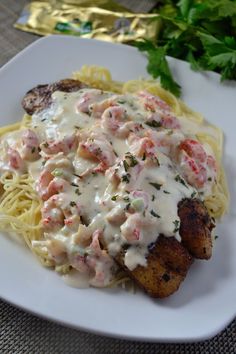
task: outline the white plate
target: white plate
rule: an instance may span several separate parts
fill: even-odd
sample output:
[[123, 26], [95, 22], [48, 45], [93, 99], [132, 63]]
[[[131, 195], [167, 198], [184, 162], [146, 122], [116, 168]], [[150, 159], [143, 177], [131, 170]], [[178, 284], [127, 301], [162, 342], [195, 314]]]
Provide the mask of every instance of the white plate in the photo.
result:
[[[224, 328], [234, 318], [236, 311], [236, 235], [236, 189], [233, 183], [236, 179], [236, 85], [231, 83], [223, 85], [219, 83], [219, 76], [215, 74], [202, 74], [191, 71], [186, 63], [176, 60], [169, 60], [176, 78], [183, 88], [183, 100], [193, 108], [203, 113], [209, 121], [223, 128], [226, 138], [224, 163], [230, 184], [231, 202], [230, 212], [218, 227], [217, 232], [220, 236], [216, 242], [212, 259], [207, 262], [195, 262], [178, 292], [169, 298], [161, 301], [156, 301], [141, 293], [133, 295], [121, 290], [74, 289], [65, 285], [57, 274], [42, 267], [27, 249], [3, 236], [0, 239], [0, 297], [15, 305], [33, 313], [64, 324], [96, 333], [125, 338], [149, 341], [196, 341], [211, 337]], [[116, 45], [99, 41], [60, 36], [52, 36], [38, 40], [24, 50], [0, 70], [0, 121], [1, 125], [20, 120], [23, 112], [19, 103], [26, 91], [38, 84], [69, 77], [72, 72], [79, 69], [83, 64], [94, 64], [106, 66], [111, 71], [114, 78], [120, 80], [134, 79], [141, 76], [146, 76], [146, 59], [134, 48], [122, 45]]]

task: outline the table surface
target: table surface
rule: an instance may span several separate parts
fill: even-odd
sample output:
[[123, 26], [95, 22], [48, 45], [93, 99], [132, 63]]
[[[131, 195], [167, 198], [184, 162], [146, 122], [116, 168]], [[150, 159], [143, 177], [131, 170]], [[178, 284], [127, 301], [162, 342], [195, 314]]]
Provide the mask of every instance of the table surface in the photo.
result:
[[[24, 312], [0, 300], [0, 354], [11, 353], [21, 354], [25, 353], [46, 354], [103, 353], [153, 353], [174, 354], [178, 353], [201, 354], [207, 353], [212, 354], [224, 353], [231, 354], [236, 353], [236, 320], [229, 325], [224, 331], [212, 339], [200, 343], [182, 344], [157, 344], [128, 341], [113, 339], [86, 333], [81, 331], [69, 329], [62, 326], [36, 317], [30, 314]], [[20, 31], [13, 28], [14, 23], [18, 17], [23, 7], [29, 1], [23, 0], [0, 0], [0, 67], [26, 46], [38, 38], [38, 36]], [[156, 0], [120, 0], [119, 2], [129, 7], [134, 11], [144, 11], [150, 9], [151, 5], [156, 3]]]

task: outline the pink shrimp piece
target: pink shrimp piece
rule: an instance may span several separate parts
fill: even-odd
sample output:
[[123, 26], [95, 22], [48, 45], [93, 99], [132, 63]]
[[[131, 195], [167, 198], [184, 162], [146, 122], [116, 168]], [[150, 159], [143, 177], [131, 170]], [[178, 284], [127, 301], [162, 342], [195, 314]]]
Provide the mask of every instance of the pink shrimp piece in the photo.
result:
[[66, 191], [66, 189], [68, 189], [70, 185], [68, 182], [63, 179], [59, 177], [54, 177], [52, 181], [49, 184], [47, 188], [47, 196], [49, 197], [55, 194], [60, 193]]
[[64, 137], [62, 140], [58, 140], [46, 142], [43, 142], [43, 143], [39, 145], [43, 152], [50, 155], [51, 154], [56, 154], [60, 152], [64, 152], [62, 153], [67, 154], [72, 151], [73, 151], [77, 148], [78, 144], [78, 139], [76, 135], [74, 133], [73, 135]]
[[22, 136], [22, 146], [23, 144], [22, 155], [23, 159], [31, 161], [37, 160], [40, 157], [39, 152], [39, 141], [37, 136], [34, 131], [33, 131], [29, 129], [25, 130]]
[[164, 128], [171, 129], [180, 129], [181, 127], [179, 120], [175, 117], [170, 114], [166, 114], [164, 115], [163, 115], [161, 119], [161, 123]]
[[92, 238], [92, 242], [88, 248], [89, 255], [87, 257], [86, 262], [90, 268], [91, 270], [95, 272], [95, 274], [91, 280], [90, 279], [90, 284], [97, 287], [103, 287], [109, 284], [109, 283], [111, 279], [111, 269], [114, 265], [114, 263], [112, 259], [108, 254], [106, 250], [102, 250], [100, 245], [99, 238], [101, 234], [100, 230], [96, 230], [93, 234]]
[[135, 155], [139, 157], [143, 157], [144, 155], [149, 156], [154, 154], [154, 150], [155, 146], [154, 142], [149, 138], [147, 137], [145, 137], [141, 139], [135, 139], [130, 147], [130, 152], [135, 154]]
[[85, 92], [83, 93], [76, 103], [75, 108], [76, 112], [78, 113], [80, 112], [85, 113], [89, 113], [90, 111], [90, 106], [93, 100], [94, 99], [98, 96], [101, 96], [101, 91], [99, 90], [90, 90], [92, 91]]
[[102, 127], [107, 131], [112, 133], [117, 136], [121, 138], [123, 138], [127, 137], [130, 132], [135, 125], [135, 122], [129, 122], [128, 126], [126, 121], [131, 121], [127, 114], [127, 112], [124, 108], [124, 107], [119, 106], [115, 106], [109, 108], [105, 110], [102, 116]]
[[[81, 219], [79, 215], [72, 215], [68, 217], [64, 220], [65, 227], [66, 226], [74, 231], [78, 231], [79, 226], [81, 223]], [[77, 205], [77, 209], [79, 209], [78, 207]]]
[[100, 119], [105, 111], [106, 110], [111, 107], [118, 107], [118, 105], [115, 101], [114, 98], [109, 98], [100, 102], [98, 102], [91, 104], [90, 108], [92, 112], [92, 116], [95, 118]]
[[101, 232], [98, 228], [97, 230], [95, 230], [92, 236], [92, 241], [89, 247], [92, 252], [92, 254], [97, 256], [99, 257], [102, 253], [102, 251], [99, 240], [99, 237], [101, 237]]
[[71, 257], [70, 258], [70, 262], [73, 267], [81, 273], [85, 274], [89, 274], [90, 273], [90, 269], [89, 266], [86, 261], [86, 256], [82, 256], [82, 255], [77, 254]]
[[207, 179], [207, 173], [206, 169], [201, 163], [197, 163], [196, 161], [183, 151], [180, 162], [180, 166], [184, 174], [184, 176], [188, 182], [189, 183], [197, 188], [202, 188]]
[[53, 228], [51, 229], [59, 228], [63, 227], [65, 224], [65, 220], [67, 220], [74, 215], [79, 217], [80, 211], [80, 207], [74, 201], [73, 206], [72, 204], [67, 202], [67, 197], [66, 193], [58, 193], [60, 194], [53, 195], [46, 201], [44, 203], [42, 210], [42, 214], [43, 224], [46, 229], [48, 229]]
[[42, 200], [46, 200], [48, 199], [47, 190], [49, 183], [53, 180], [54, 176], [46, 169], [44, 169], [41, 173], [35, 187], [37, 192], [42, 199]]
[[141, 99], [143, 101], [144, 107], [146, 110], [151, 111], [160, 110], [170, 112], [171, 110], [170, 106], [164, 101], [162, 100], [157, 96], [155, 96], [146, 91], [142, 91], [138, 93], [138, 95]]
[[195, 140], [191, 139], [186, 139], [180, 143], [179, 148], [180, 150], [184, 150], [188, 155], [190, 157], [200, 162], [206, 162], [207, 156], [207, 155], [202, 145], [202, 144]]
[[143, 220], [142, 219], [139, 213], [135, 213], [130, 215], [129, 216], [124, 224], [122, 224], [120, 228], [122, 236], [130, 243], [136, 243], [141, 239], [142, 235]]
[[44, 169], [41, 173], [39, 179], [36, 183], [36, 190], [39, 195], [44, 201], [51, 197], [53, 195], [64, 191], [69, 187], [69, 183], [63, 179], [58, 177], [54, 177], [51, 172], [46, 169]]
[[53, 196], [45, 202], [43, 207], [42, 210], [42, 222], [45, 229], [50, 229], [50, 230], [62, 228], [64, 224], [64, 215], [63, 211], [59, 208], [56, 202], [56, 196]]
[[154, 145], [160, 148], [168, 148], [168, 150], [171, 146], [171, 142], [169, 137], [164, 134], [160, 133], [158, 135], [155, 131], [151, 130], [147, 130], [147, 132], [145, 134], [149, 140], [150, 138]]
[[80, 142], [78, 152], [79, 156], [96, 161], [100, 162], [100, 164], [96, 167], [94, 171], [97, 172], [104, 172], [108, 167], [113, 165], [115, 161], [116, 157], [114, 153], [113, 149], [111, 145], [107, 140], [103, 139], [87, 139], [87, 141], [85, 142]]
[[16, 170], [18, 170], [22, 172], [24, 172], [25, 168], [25, 164], [18, 151], [12, 148], [8, 148], [7, 152], [8, 160], [9, 158], [9, 163], [10, 167]]
[[216, 161], [214, 157], [212, 155], [208, 155], [207, 158], [207, 166], [215, 172], [217, 171]]

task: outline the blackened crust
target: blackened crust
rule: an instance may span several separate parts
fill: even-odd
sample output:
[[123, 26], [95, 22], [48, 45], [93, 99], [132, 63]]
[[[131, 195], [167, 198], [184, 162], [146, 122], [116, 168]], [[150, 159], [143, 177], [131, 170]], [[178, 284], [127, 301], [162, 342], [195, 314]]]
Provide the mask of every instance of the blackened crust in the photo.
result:
[[27, 92], [22, 101], [22, 105], [27, 114], [31, 115], [37, 112], [41, 111], [46, 108], [49, 107], [52, 101], [52, 93], [56, 91], [69, 92], [74, 92], [79, 90], [87, 86], [83, 84], [78, 80], [69, 79], [65, 79], [59, 81], [52, 84], [39, 85], [32, 89]]
[[124, 264], [124, 252], [122, 252], [116, 257], [116, 261], [141, 288], [152, 297], [159, 298], [167, 297], [177, 291], [181, 283], [185, 278], [189, 268], [192, 263], [193, 259], [187, 250], [173, 237], [167, 237], [160, 235], [155, 244], [150, 251], [147, 257], [147, 267], [138, 266], [131, 272]]
[[207, 210], [202, 201], [198, 199], [185, 199], [179, 203], [178, 208], [178, 213], [181, 221], [179, 230], [183, 245], [195, 258], [204, 259], [209, 259], [212, 254], [212, 239], [211, 232], [215, 225]]

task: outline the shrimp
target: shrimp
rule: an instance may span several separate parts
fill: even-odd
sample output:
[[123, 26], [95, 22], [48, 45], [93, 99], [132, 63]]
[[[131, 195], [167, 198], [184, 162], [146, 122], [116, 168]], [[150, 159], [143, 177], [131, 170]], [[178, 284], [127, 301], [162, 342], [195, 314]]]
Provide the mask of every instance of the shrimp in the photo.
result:
[[23, 144], [22, 153], [22, 158], [29, 161], [33, 161], [38, 159], [40, 157], [39, 152], [40, 151], [39, 144], [39, 140], [37, 136], [33, 130], [28, 129], [26, 130], [25, 130], [22, 136], [22, 146]]
[[[215, 175], [216, 169], [216, 162], [213, 156], [207, 154], [202, 144], [196, 140], [190, 139], [186, 139], [179, 144], [180, 155], [180, 165], [184, 173], [185, 177], [189, 183], [198, 188], [202, 188], [206, 182], [208, 178], [208, 172]], [[209, 169], [207, 172], [207, 166]]]
[[158, 111], [154, 113], [153, 113], [147, 117], [147, 119], [145, 123], [149, 126], [154, 128], [156, 131], [156, 128], [163, 127], [167, 129], [180, 129], [181, 127], [179, 120], [169, 112], [164, 111]]
[[[95, 100], [97, 96], [101, 97], [101, 91], [99, 90], [94, 89], [94, 90], [87, 91], [82, 94], [78, 100], [75, 105], [75, 109], [78, 114], [79, 112], [86, 113], [90, 113], [90, 111], [93, 111], [93, 105], [92, 105], [91, 105], [92, 101], [94, 98]], [[90, 109], [90, 104], [91, 106], [91, 108]]]
[[89, 138], [84, 142], [79, 143], [78, 154], [81, 157], [100, 162], [98, 166], [93, 169], [94, 172], [104, 172], [108, 167], [113, 165], [115, 161], [116, 157], [111, 144], [106, 140], [98, 137], [99, 138]]
[[111, 107], [118, 107], [118, 103], [115, 102], [115, 98], [109, 98], [105, 100], [102, 100], [104, 101], [94, 103], [90, 105], [90, 109], [94, 118], [100, 119], [102, 116], [105, 110], [106, 110]]
[[7, 152], [7, 156], [9, 161], [10, 168], [17, 170], [21, 172], [24, 172], [26, 168], [25, 164], [18, 151], [12, 148], [8, 148]]
[[205, 167], [203, 165], [192, 158], [184, 151], [183, 151], [181, 155], [180, 163], [180, 167], [183, 172], [184, 176], [188, 182], [189, 183], [197, 188], [202, 188], [207, 180], [207, 171]]
[[180, 129], [181, 127], [179, 120], [174, 116], [169, 113], [165, 114], [163, 114], [161, 118], [161, 124], [164, 128], [169, 129]]
[[195, 140], [191, 139], [186, 139], [180, 143], [179, 148], [180, 150], [184, 150], [188, 155], [190, 157], [200, 162], [206, 162], [207, 156], [207, 155], [202, 145], [202, 144]]
[[70, 185], [67, 181], [59, 177], [54, 177], [51, 172], [46, 169], [44, 169], [41, 173], [39, 177], [39, 179], [36, 183], [36, 190], [39, 195], [44, 201], [48, 199], [53, 195], [62, 192], [64, 192]]
[[[61, 229], [66, 223], [68, 226], [68, 222], [64, 221], [72, 217], [73, 215], [80, 216], [81, 209], [78, 203], [73, 202], [73, 203], [68, 201], [68, 197], [66, 193], [58, 193], [60, 194], [53, 195], [46, 201], [44, 203], [42, 210], [42, 221], [45, 228], [50, 230], [55, 229]], [[78, 220], [76, 218], [76, 223]]]
[[157, 96], [155, 96], [146, 91], [141, 91], [138, 93], [138, 97], [140, 97], [143, 103], [145, 109], [149, 111], [154, 111], [159, 110], [163, 111], [170, 112], [171, 110], [170, 106], [164, 101], [162, 100]]
[[69, 136], [65, 136], [62, 140], [46, 141], [40, 144], [40, 147], [43, 152], [50, 155], [52, 154], [56, 154], [60, 152], [62, 152], [65, 154], [67, 154], [72, 151], [75, 151], [78, 146], [78, 137], [74, 134], [73, 134]]
[[143, 230], [147, 230], [147, 228], [152, 228], [154, 224], [155, 221], [148, 217], [143, 217], [145, 216], [140, 215], [140, 213], [136, 213], [132, 214], [129, 214], [126, 221], [120, 226], [121, 234], [124, 238], [126, 240], [131, 244], [138, 244], [141, 240], [141, 243], [144, 236], [143, 234]]
[[56, 155], [47, 159], [43, 168], [51, 173], [55, 171], [60, 172], [63, 177], [65, 179], [71, 175], [71, 172], [72, 174], [74, 170], [72, 162], [61, 152]]
[[154, 152], [155, 145], [153, 141], [149, 138], [147, 137], [145, 137], [141, 139], [137, 139], [130, 147], [130, 152], [135, 154], [135, 155], [139, 157], [143, 157], [145, 153], [146, 156], [152, 155]]
[[217, 168], [216, 161], [214, 157], [212, 155], [208, 155], [207, 158], [207, 166], [215, 172], [216, 172]]
[[112, 270], [115, 265], [113, 259], [108, 255], [107, 251], [101, 248], [99, 240], [102, 234], [101, 234], [100, 230], [95, 230], [92, 236], [92, 241], [87, 250], [88, 251], [88, 255], [86, 259], [86, 262], [90, 268], [95, 274], [90, 280], [90, 285], [97, 287], [102, 287], [107, 286], [110, 282], [112, 278]]
[[130, 121], [130, 117], [128, 116], [127, 112], [124, 107], [118, 106], [114, 106], [105, 110], [102, 116], [102, 120], [101, 122], [102, 128], [106, 131], [113, 133], [116, 136], [120, 138], [126, 138], [129, 134], [131, 130], [135, 129], [135, 128], [138, 124], [132, 121]]

